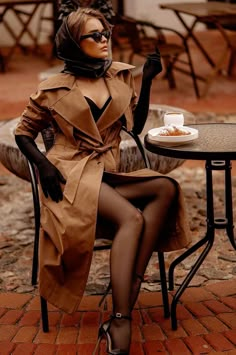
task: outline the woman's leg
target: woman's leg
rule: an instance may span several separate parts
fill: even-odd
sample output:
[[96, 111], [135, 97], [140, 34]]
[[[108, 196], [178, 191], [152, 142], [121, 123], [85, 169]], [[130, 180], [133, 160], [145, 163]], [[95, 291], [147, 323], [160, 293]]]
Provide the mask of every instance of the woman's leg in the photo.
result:
[[[104, 183], [102, 183], [99, 196], [98, 210], [98, 214], [102, 217], [113, 223], [117, 226], [117, 231], [114, 239], [112, 245], [110, 261], [113, 307], [113, 312], [125, 315], [130, 315], [131, 306], [130, 301], [131, 288], [135, 262], [140, 238], [142, 234], [143, 226], [143, 218], [142, 213], [125, 198], [120, 195], [115, 189]], [[114, 319], [111, 324], [110, 331], [113, 343], [113, 348], [119, 348], [125, 350], [129, 348], [131, 335], [130, 326], [130, 321], [123, 319]]]
[[132, 184], [121, 185], [116, 188], [121, 195], [132, 202], [141, 201], [144, 207], [143, 208], [144, 228], [136, 259], [135, 268], [131, 298], [131, 309], [132, 309], [136, 301], [141, 283], [141, 279], [136, 276], [138, 275], [143, 276], [151, 256], [160, 238], [163, 227], [167, 221], [168, 213], [171, 206], [176, 197], [176, 186], [170, 179], [163, 177]]

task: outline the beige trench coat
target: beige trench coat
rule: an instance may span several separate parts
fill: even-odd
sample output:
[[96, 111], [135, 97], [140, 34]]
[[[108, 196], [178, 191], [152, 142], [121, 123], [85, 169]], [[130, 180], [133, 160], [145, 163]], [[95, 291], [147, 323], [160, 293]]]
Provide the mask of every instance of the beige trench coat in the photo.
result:
[[[63, 187], [63, 200], [57, 203], [41, 194], [41, 218], [39, 292], [44, 298], [57, 307], [69, 313], [77, 310], [84, 292], [90, 268], [96, 229], [98, 196], [104, 170], [111, 173], [111, 179], [131, 181], [142, 178], [152, 178], [161, 175], [156, 172], [146, 169], [133, 173], [116, 175], [119, 168], [120, 116], [125, 115], [127, 130], [131, 129], [133, 125], [132, 109], [136, 101], [136, 95], [130, 70], [133, 66], [114, 62], [106, 74], [105, 79], [112, 99], [99, 120], [95, 123], [88, 105], [80, 90], [82, 84], [79, 79], [67, 74], [59, 74], [41, 83], [37, 92], [32, 95], [17, 127], [15, 134], [27, 135], [35, 139], [38, 133], [51, 122], [56, 130], [55, 143], [47, 154], [48, 159], [58, 168], [66, 179], [66, 183]], [[179, 187], [179, 199], [177, 208], [161, 242], [158, 246], [158, 250], [168, 251], [182, 248], [189, 244], [189, 231], [184, 209], [183, 197]]]

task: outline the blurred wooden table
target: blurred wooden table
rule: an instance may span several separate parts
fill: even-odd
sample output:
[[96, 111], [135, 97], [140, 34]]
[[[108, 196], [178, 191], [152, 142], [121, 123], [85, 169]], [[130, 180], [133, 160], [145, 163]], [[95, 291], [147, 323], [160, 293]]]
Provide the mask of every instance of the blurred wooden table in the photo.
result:
[[[55, 34], [55, 23], [57, 19], [58, 7], [57, 0], [0, 0], [0, 22], [7, 31], [12, 39], [13, 43], [8, 52], [4, 57], [0, 51], [0, 70], [5, 72], [5, 66], [18, 46], [24, 51], [25, 47], [21, 42], [22, 38], [26, 33], [32, 42], [34, 47], [37, 48], [38, 44], [38, 37], [39, 33], [34, 34], [31, 27], [32, 22], [40, 8], [41, 7], [51, 3], [52, 7], [52, 17], [51, 19], [53, 23], [53, 34]], [[16, 26], [12, 24], [12, 17], [7, 15], [13, 14], [16, 20], [21, 27], [17, 32], [15, 28]], [[40, 13], [39, 22], [43, 19]]]
[[[227, 55], [229, 49], [231, 50], [234, 45], [231, 41], [226, 30], [222, 25], [224, 20], [236, 22], [236, 4], [215, 1], [211, 2], [195, 2], [187, 3], [183, 2], [160, 4], [160, 8], [173, 11], [184, 27], [186, 31], [185, 39], [187, 40], [192, 39], [200, 50], [212, 69], [207, 77], [203, 77], [197, 74], [197, 79], [205, 82], [206, 84], [203, 96], [207, 93], [208, 88], [215, 77], [223, 68], [222, 67]], [[209, 53], [198, 39], [196, 33], [195, 28], [198, 23], [202, 23], [213, 26], [219, 30], [225, 42], [225, 48], [222, 48], [222, 53], [220, 57], [217, 61], [213, 59]], [[193, 22], [189, 25], [185, 15], [193, 16]]]

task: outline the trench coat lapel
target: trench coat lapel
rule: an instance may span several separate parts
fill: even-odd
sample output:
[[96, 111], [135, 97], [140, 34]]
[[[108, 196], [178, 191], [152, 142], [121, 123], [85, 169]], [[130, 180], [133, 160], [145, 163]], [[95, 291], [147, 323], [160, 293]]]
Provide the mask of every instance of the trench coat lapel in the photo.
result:
[[[98, 129], [86, 100], [83, 96], [80, 90], [74, 85], [67, 95], [63, 96], [61, 99], [56, 102], [54, 106], [54, 110], [58, 113], [68, 122], [74, 127], [96, 141], [102, 143], [102, 139]], [[73, 105], [71, 104], [73, 101]]]
[[66, 94], [61, 97], [51, 107], [71, 125], [89, 137], [102, 144], [101, 132], [111, 125], [123, 115], [129, 106], [132, 95], [132, 89], [124, 81], [120, 80], [117, 74], [120, 71], [135, 68], [133, 66], [122, 63], [118, 63], [114, 62], [109, 70], [105, 78], [110, 95], [112, 99], [107, 107], [97, 122], [95, 122], [88, 104], [81, 91], [75, 83], [75, 78], [67, 74], [60, 74], [40, 84], [41, 90], [50, 89], [61, 87], [61, 88], [66, 87], [70, 89]]
[[132, 90], [127, 84], [116, 77], [114, 78], [106, 78], [106, 83], [112, 99], [109, 104], [104, 111], [97, 122], [97, 126], [100, 132], [101, 132], [111, 125], [116, 121], [123, 115], [130, 103], [132, 95]]

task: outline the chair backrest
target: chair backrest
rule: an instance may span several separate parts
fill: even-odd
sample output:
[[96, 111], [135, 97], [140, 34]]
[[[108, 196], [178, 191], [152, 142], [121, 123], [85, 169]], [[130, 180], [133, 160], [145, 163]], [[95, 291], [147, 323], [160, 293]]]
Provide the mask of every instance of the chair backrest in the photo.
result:
[[[114, 28], [113, 32], [113, 36], [114, 44], [123, 45], [121, 44], [125, 43], [127, 47], [128, 43], [130, 47], [135, 53], [141, 53], [142, 51], [142, 42], [147, 36], [147, 35], [144, 28], [138, 24], [136, 20], [130, 17], [124, 16], [120, 16]], [[153, 39], [155, 42], [157, 39], [156, 35]]]
[[140, 33], [138, 29], [136, 21], [130, 18], [122, 16], [121, 20], [123, 23], [124, 29], [126, 32], [130, 44], [133, 49], [134, 50], [138, 52], [141, 51], [141, 42]]
[[124, 61], [124, 59], [121, 52], [125, 50], [127, 50], [131, 49], [131, 43], [129, 35], [127, 31], [127, 29], [124, 22], [121, 17], [117, 15], [116, 21], [112, 31], [112, 48], [113, 52], [116, 47], [120, 52], [120, 61]]
[[[152, 23], [143, 21], [140, 21], [128, 16], [119, 16], [119, 20], [115, 26], [115, 33], [118, 32], [129, 41], [130, 46], [136, 54], [137, 53], [142, 52], [143, 46], [147, 45], [147, 39], [149, 42], [149, 46], [152, 43], [154, 50], [156, 46], [166, 43], [166, 39], [162, 30], [160, 26], [155, 26], [155, 30], [152, 26]], [[119, 26], [117, 31], [116, 26]]]

